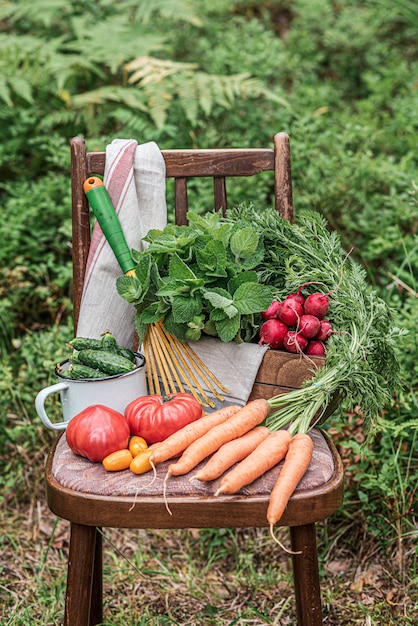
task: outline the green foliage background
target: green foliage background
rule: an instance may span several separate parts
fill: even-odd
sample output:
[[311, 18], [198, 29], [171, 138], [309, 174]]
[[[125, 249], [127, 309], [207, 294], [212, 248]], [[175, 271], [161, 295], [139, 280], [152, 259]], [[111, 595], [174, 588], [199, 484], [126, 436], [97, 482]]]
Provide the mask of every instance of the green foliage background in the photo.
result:
[[[14, 489], [8, 500], [25, 497], [29, 479], [19, 470], [22, 456], [28, 457], [53, 437], [39, 426], [33, 403], [37, 390], [53, 380], [53, 366], [62, 355], [63, 344], [72, 337], [69, 141], [73, 135], [85, 136], [90, 150], [103, 148], [115, 137], [134, 137], [141, 142], [155, 140], [163, 149], [177, 148], [269, 145], [275, 132], [287, 131], [291, 138], [295, 210], [307, 207], [322, 212], [367, 270], [369, 279], [396, 310], [399, 326], [410, 330], [399, 347], [405, 387], [382, 421], [382, 436], [357, 469], [364, 478], [362, 488], [347, 495], [355, 503], [360, 496], [375, 535], [389, 523], [392, 535], [400, 532], [387, 517], [387, 502], [405, 522], [402, 532], [410, 532], [408, 494], [412, 494], [416, 452], [418, 368], [417, 353], [418, 206], [416, 141], [418, 121], [418, 7], [412, 0], [275, 0], [256, 2], [249, 0], [138, 0], [18, 0], [0, 2], [0, 328], [0, 457], [2, 468], [0, 481]], [[270, 203], [272, 195], [268, 181], [236, 183], [231, 198]], [[193, 190], [197, 211], [209, 203], [209, 190], [204, 186]]]

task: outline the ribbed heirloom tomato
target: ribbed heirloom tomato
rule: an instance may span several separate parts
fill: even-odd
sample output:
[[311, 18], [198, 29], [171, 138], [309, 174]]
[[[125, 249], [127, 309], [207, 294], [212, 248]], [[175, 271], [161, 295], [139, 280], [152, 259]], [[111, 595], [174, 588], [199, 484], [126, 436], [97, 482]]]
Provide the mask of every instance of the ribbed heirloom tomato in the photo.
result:
[[131, 434], [142, 437], [150, 444], [162, 441], [181, 428], [196, 420], [202, 416], [202, 408], [198, 401], [190, 394], [181, 392], [164, 396], [158, 394], [138, 397], [126, 407], [125, 414], [130, 428]]
[[85, 457], [94, 462], [100, 462], [111, 453], [123, 448], [127, 448], [130, 434], [127, 420], [121, 413], [106, 406], [102, 405], [91, 405], [72, 418], [68, 424], [66, 431], [67, 442], [69, 446], [74, 453]]

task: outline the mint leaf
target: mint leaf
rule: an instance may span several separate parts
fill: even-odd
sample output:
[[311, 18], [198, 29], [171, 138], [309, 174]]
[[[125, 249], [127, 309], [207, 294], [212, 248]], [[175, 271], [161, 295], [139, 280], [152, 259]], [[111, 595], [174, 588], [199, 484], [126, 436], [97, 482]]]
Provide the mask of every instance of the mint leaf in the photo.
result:
[[195, 297], [179, 296], [175, 296], [172, 300], [172, 312], [173, 318], [176, 323], [184, 323], [188, 322], [201, 313], [202, 309], [202, 301], [200, 296], [198, 293]]
[[203, 249], [196, 249], [196, 261], [200, 270], [206, 272], [204, 273], [209, 276], [222, 277], [227, 277], [226, 267], [227, 263], [227, 257], [225, 248], [221, 242], [216, 240], [210, 240]]
[[187, 339], [186, 335], [188, 328], [187, 324], [183, 323], [176, 323], [173, 318], [171, 312], [167, 314], [164, 320], [164, 327], [166, 332], [174, 336], [181, 341], [186, 341]]
[[256, 230], [249, 226], [248, 226], [234, 232], [231, 237], [230, 242], [230, 248], [237, 262], [240, 259], [245, 259], [254, 254], [257, 249], [259, 241], [259, 236]]
[[142, 324], [147, 324], [154, 323], [158, 321], [163, 317], [163, 313], [161, 310], [159, 302], [153, 302], [153, 303], [141, 311], [139, 318]]
[[272, 289], [268, 286], [252, 282], [245, 282], [239, 286], [234, 294], [233, 302], [237, 310], [244, 315], [263, 311], [263, 310], [267, 309], [271, 302], [273, 297]]
[[228, 318], [228, 316], [224, 311], [223, 309], [217, 308], [216, 309], [212, 309], [210, 313], [210, 320], [215, 322], [218, 321], [223, 320]]
[[140, 313], [136, 311], [135, 318], [135, 326], [138, 336], [140, 346], [143, 342], [145, 338], [146, 333], [147, 333], [148, 326], [149, 325], [142, 322]]
[[116, 285], [117, 290], [120, 296], [128, 302], [133, 303], [139, 301], [143, 292], [142, 287], [140, 282], [136, 276], [128, 276], [124, 275], [117, 278]]
[[215, 323], [216, 330], [221, 341], [226, 342], [232, 341], [236, 336], [239, 331], [240, 327], [240, 315], [238, 314], [230, 319], [223, 320]]
[[203, 293], [203, 297], [212, 305], [214, 309], [220, 309], [230, 318], [234, 317], [238, 312], [237, 308], [234, 306], [232, 296], [225, 290], [221, 288], [213, 288], [212, 290], [208, 290]]
[[180, 281], [192, 279], [196, 278], [195, 274], [190, 270], [188, 266], [177, 254], [173, 254], [170, 259], [169, 266], [169, 273], [170, 277], [176, 280]]
[[237, 289], [242, 283], [247, 282], [253, 282], [258, 283], [258, 277], [257, 272], [248, 270], [241, 272], [229, 280], [228, 285], [228, 289], [233, 295]]

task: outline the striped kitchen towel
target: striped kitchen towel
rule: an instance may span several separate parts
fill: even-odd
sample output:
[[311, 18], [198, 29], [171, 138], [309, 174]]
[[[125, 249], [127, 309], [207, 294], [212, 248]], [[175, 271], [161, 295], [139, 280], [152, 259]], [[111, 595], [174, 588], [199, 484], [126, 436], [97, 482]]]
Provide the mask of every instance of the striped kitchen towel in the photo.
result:
[[[134, 140], [115, 139], [106, 148], [106, 162], [104, 176], [104, 182], [115, 210], [118, 215], [129, 249], [143, 250], [145, 243], [141, 240], [151, 228], [163, 229], [167, 223], [165, 162], [157, 145], [153, 142], [141, 144]], [[77, 331], [78, 336], [97, 338], [106, 330], [110, 330], [119, 344], [133, 349], [135, 322], [135, 309], [118, 294], [116, 287], [116, 279], [123, 274], [110, 246], [106, 240], [97, 221], [94, 225], [88, 260]]]

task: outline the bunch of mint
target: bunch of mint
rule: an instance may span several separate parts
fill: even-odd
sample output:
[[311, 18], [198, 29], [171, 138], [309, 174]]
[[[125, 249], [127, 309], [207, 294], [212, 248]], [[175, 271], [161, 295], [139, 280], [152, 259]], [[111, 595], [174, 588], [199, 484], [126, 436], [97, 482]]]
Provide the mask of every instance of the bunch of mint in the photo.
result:
[[163, 319], [165, 330], [182, 341], [196, 341], [203, 334], [219, 337], [223, 341], [250, 341], [258, 332], [260, 325], [260, 313], [268, 307], [273, 297], [272, 287], [260, 283], [256, 269], [263, 260], [265, 252], [262, 235], [247, 220], [227, 221], [218, 213], [209, 213], [203, 216], [188, 212], [188, 226], [169, 225], [163, 230], [150, 230], [144, 240], [149, 244], [145, 252], [131, 251], [136, 264], [135, 276], [123, 276], [117, 279], [117, 292], [127, 301], [134, 304], [136, 309], [136, 328], [141, 342], [144, 338], [149, 324]]

